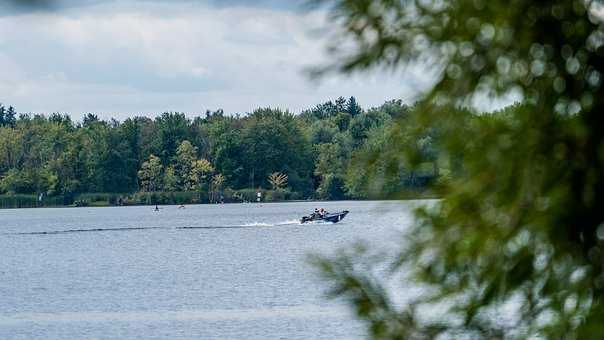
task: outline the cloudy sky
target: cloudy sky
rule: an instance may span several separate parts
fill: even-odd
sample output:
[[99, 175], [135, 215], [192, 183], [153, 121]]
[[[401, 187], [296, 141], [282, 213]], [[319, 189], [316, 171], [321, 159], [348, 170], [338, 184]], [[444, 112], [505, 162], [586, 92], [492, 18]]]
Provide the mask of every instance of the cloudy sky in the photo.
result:
[[248, 112], [258, 107], [282, 107], [297, 112], [321, 102], [341, 96], [355, 96], [364, 107], [378, 105], [387, 99], [400, 98], [411, 102], [418, 91], [426, 87], [425, 70], [413, 68], [394, 74], [376, 72], [351, 76], [331, 76], [312, 82], [304, 71], [310, 66], [324, 65], [330, 60], [325, 52], [329, 31], [325, 13], [320, 10], [300, 11], [302, 1], [186, 0], [61, 0], [53, 6], [43, 6], [52, 0], [28, 0], [43, 5], [35, 8], [10, 6], [6, 0], [0, 6], [0, 102], [17, 107], [17, 111], [43, 113], [64, 112], [80, 118], [84, 112], [94, 112], [105, 118], [138, 115], [153, 116], [164, 111], [183, 111], [192, 116], [210, 110], [222, 108], [228, 113]]

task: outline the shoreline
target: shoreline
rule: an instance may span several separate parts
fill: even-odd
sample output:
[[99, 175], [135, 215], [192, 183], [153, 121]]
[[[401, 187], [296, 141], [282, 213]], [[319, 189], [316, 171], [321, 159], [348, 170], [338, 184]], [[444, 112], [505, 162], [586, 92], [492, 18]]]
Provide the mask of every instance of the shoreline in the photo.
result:
[[[12, 204], [0, 204], [0, 210], [17, 209], [32, 209], [55, 208], [97, 208], [112, 207], [159, 206], [172, 206], [211, 205], [236, 204], [261, 204], [284, 203], [324, 202], [351, 201], [402, 201], [432, 199], [440, 199], [440, 195], [431, 192], [429, 193], [405, 193], [397, 197], [383, 197], [361, 198], [344, 198], [335, 200], [323, 199], [313, 199], [274, 200], [252, 201], [235, 201], [231, 200], [222, 202], [184, 202], [180, 203], [172, 202], [138, 203], [118, 204], [111, 203], [107, 200], [94, 201], [84, 205], [77, 205], [76, 203], [68, 204], [55, 204], [36, 201], [35, 203], [28, 199], [24, 202], [17, 201]], [[22, 198], [26, 195], [18, 195], [14, 196], [8, 195], [0, 195], [0, 203], [5, 199], [10, 199], [12, 200]], [[84, 194], [87, 195], [95, 195], [93, 194]], [[34, 194], [30, 196], [36, 197]]]

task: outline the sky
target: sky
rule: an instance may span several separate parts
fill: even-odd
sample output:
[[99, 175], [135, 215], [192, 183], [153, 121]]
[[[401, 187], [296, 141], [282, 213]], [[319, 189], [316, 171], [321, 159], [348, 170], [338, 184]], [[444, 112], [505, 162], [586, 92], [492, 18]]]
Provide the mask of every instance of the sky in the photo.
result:
[[326, 13], [321, 10], [302, 10], [303, 0], [280, 1], [274, 0], [247, 1], [241, 0], [61, 0], [27, 0], [39, 7], [15, 6], [4, 0], [0, 6], [0, 103], [15, 106], [19, 112], [49, 113], [58, 112], [71, 114], [75, 119], [90, 111], [102, 117], [122, 119], [136, 115], [155, 116], [165, 111], [178, 111], [193, 116], [221, 108], [227, 113], [245, 113], [259, 107], [279, 107], [296, 113], [320, 103], [341, 96], [354, 96], [363, 107], [377, 106], [387, 100], [400, 98], [409, 103], [431, 82], [425, 75], [430, 66], [408, 68], [395, 73], [376, 71], [351, 76], [330, 75], [317, 80], [311, 79], [306, 71], [312, 66], [324, 66], [330, 62], [326, 49], [332, 33]]

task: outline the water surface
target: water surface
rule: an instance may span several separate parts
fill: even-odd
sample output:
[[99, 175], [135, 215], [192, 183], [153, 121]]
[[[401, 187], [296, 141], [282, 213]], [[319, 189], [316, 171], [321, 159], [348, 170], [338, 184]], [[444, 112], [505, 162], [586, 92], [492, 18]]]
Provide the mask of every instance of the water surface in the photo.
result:
[[296, 220], [316, 207], [318, 203], [239, 204], [188, 206], [184, 209], [164, 205], [158, 213], [151, 207], [74, 208], [0, 210], [0, 339], [113, 339], [117, 338], [174, 339], [351, 339], [364, 337], [364, 326], [354, 319], [341, 302], [326, 300], [322, 294], [325, 288], [305, 261], [307, 254], [313, 252], [328, 253], [361, 239], [387, 246], [399, 242], [400, 231], [411, 222], [411, 210], [419, 202], [320, 202], [328, 211], [351, 210], [342, 223], [301, 225]]

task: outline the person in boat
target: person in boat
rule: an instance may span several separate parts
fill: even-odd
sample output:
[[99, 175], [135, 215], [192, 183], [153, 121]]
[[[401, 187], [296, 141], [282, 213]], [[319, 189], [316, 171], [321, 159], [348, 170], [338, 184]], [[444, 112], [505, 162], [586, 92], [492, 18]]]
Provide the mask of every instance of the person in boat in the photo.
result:
[[311, 215], [311, 217], [318, 217], [320, 216], [319, 211], [318, 207], [317, 209], [316, 207], [314, 211]]
[[319, 216], [322, 217], [324, 217], [327, 213], [322, 207], [319, 212]]

